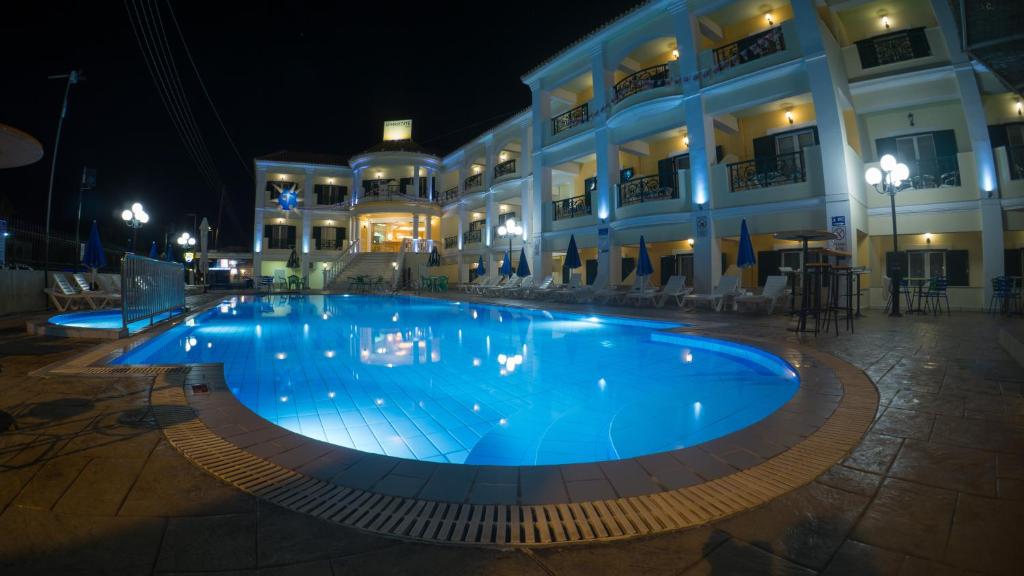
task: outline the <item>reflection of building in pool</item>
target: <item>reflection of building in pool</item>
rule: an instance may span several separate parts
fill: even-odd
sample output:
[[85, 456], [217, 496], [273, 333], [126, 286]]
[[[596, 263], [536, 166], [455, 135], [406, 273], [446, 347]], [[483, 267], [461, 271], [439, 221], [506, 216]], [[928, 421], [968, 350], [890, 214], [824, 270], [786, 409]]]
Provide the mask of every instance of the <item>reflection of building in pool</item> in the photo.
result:
[[362, 364], [378, 366], [394, 367], [418, 364], [436, 363], [441, 361], [440, 338], [432, 337], [425, 331], [419, 328], [403, 330], [385, 330], [368, 327], [358, 327], [359, 360]]
[[[534, 275], [567, 279], [562, 267], [571, 234], [580, 249], [584, 282], [629, 282], [644, 235], [654, 268], [654, 285], [674, 274], [686, 275], [686, 283], [708, 293], [736, 261], [740, 223], [746, 218], [758, 263], [740, 279], [745, 287], [759, 285], [782, 269], [803, 267], [798, 244], [774, 239], [774, 232], [824, 228], [840, 236], [825, 246], [848, 254], [848, 262], [872, 270], [864, 279], [869, 306], [884, 306], [883, 277], [892, 244], [888, 199], [866, 186], [863, 171], [891, 153], [911, 169], [896, 200], [903, 270], [917, 276], [946, 276], [953, 306], [983, 308], [995, 275], [1021, 275], [1024, 258], [1024, 105], [983, 66], [974, 66], [961, 50], [956, 21], [947, 2], [916, 0], [814, 3], [808, 0], [697, 2], [653, 0], [618, 18], [522, 75], [532, 94], [530, 106], [441, 157], [429, 154], [411, 140], [411, 122], [401, 121], [402, 134], [386, 133], [384, 142], [351, 158], [281, 152], [257, 159], [256, 255], [267, 275], [284, 263], [290, 246], [302, 252], [303, 266], [337, 258], [337, 248], [358, 237], [360, 252], [401, 250], [405, 238], [436, 242], [444, 260], [438, 273], [465, 282], [479, 259], [493, 275], [509, 245], [496, 236], [500, 225], [512, 217], [525, 231], [513, 240], [513, 263], [523, 247]], [[282, 183], [299, 187], [299, 211], [276, 209], [273, 194]]]

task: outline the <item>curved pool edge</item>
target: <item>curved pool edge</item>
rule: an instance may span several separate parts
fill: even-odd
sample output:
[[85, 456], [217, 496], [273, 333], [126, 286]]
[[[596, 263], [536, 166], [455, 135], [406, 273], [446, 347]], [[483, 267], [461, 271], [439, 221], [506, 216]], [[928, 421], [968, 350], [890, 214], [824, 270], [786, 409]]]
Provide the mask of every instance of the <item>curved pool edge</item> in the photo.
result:
[[683, 529], [712, 522], [758, 506], [812, 481], [846, 456], [857, 445], [875, 417], [879, 392], [863, 372], [832, 356], [805, 347], [721, 334], [701, 334], [714, 338], [754, 346], [775, 355], [797, 369], [801, 387], [786, 404], [758, 423], [698, 446], [629, 459], [588, 464], [513, 467], [431, 463], [366, 453], [318, 441], [280, 428], [247, 409], [227, 388], [221, 364], [136, 367], [103, 365], [121, 347], [137, 345], [177, 323], [113, 344], [100, 344], [74, 364], [59, 369], [64, 373], [155, 376], [152, 409], [171, 444], [191, 462], [222, 481], [276, 504], [346, 526], [386, 536], [419, 541], [499, 547], [549, 545], [617, 539]]

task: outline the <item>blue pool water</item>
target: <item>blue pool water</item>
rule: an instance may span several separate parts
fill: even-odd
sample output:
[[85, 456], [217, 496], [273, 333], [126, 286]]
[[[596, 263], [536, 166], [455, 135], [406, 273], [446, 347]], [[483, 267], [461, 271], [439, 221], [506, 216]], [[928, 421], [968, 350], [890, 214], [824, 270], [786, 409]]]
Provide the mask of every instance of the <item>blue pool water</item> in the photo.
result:
[[[112, 330], [120, 330], [122, 326], [122, 311], [118, 309], [96, 310], [64, 313], [49, 318], [49, 322], [57, 325], [81, 328]], [[166, 313], [155, 316], [152, 320], [148, 319], [137, 321], [129, 325], [129, 333], [133, 334], [157, 322], [168, 319], [173, 313]], [[176, 311], [172, 315], [178, 315], [181, 311]]]
[[474, 464], [529, 465], [615, 460], [695, 445], [750, 425], [781, 407], [796, 391], [799, 379], [787, 362], [754, 348], [721, 341], [664, 332], [676, 324], [528, 310], [414, 298], [413, 297], [338, 296], [277, 296], [232, 298], [122, 355], [118, 364], [224, 363], [228, 385], [239, 400], [261, 416], [294, 432], [358, 450], [420, 460]]

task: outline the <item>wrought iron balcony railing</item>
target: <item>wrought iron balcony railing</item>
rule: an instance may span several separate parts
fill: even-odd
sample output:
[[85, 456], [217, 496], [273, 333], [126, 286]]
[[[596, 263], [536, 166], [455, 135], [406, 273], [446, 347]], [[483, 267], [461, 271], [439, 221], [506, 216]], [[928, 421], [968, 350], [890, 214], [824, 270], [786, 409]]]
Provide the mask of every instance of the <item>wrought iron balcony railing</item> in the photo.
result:
[[551, 120], [552, 126], [552, 135], [556, 134], [587, 122], [589, 119], [589, 103], [583, 103], [583, 104], [552, 118]]
[[447, 203], [456, 200], [458, 197], [458, 187], [457, 186], [448, 189], [440, 193], [437, 197], [440, 203]]
[[477, 187], [482, 187], [484, 183], [483, 173], [478, 173], [467, 177], [464, 181], [465, 189], [468, 190]]
[[553, 210], [552, 220], [558, 220], [574, 218], [592, 214], [591, 197], [589, 192], [588, 192], [582, 195], [552, 202]]
[[961, 185], [961, 180], [957, 155], [927, 159], [905, 160], [896, 158], [908, 166], [910, 174], [908, 179], [902, 183], [900, 189], [928, 189], [949, 186], [957, 187]]
[[478, 243], [482, 242], [482, 229], [473, 229], [475, 230], [470, 230], [463, 233], [463, 245]]
[[806, 174], [803, 150], [796, 152], [757, 158], [728, 165], [730, 180], [730, 190], [734, 192], [767, 187], [804, 182], [806, 178]]
[[668, 64], [662, 64], [646, 68], [628, 76], [615, 84], [613, 102], [619, 102], [633, 95], [643, 91], [667, 85], [670, 76]]
[[496, 179], [508, 175], [514, 174], [516, 171], [516, 159], [511, 159], [495, 165], [494, 170], [494, 178]]
[[862, 69], [866, 69], [924, 57], [931, 55], [931, 50], [924, 27], [888, 33], [856, 42]]
[[1009, 146], [1006, 148], [1008, 157], [1010, 172], [1010, 179], [1015, 180], [1024, 179], [1024, 145], [1018, 145], [1016, 146]]
[[782, 28], [778, 26], [713, 50], [715, 63], [724, 67], [735, 66], [749, 62], [786, 49], [785, 41]]
[[456, 234], [451, 236], [446, 236], [444, 239], [444, 248], [448, 249], [457, 248], [457, 243], [458, 237]]
[[634, 178], [619, 185], [619, 206], [625, 206], [647, 202], [679, 198], [679, 191], [670, 186], [663, 186], [659, 175], [648, 175]]

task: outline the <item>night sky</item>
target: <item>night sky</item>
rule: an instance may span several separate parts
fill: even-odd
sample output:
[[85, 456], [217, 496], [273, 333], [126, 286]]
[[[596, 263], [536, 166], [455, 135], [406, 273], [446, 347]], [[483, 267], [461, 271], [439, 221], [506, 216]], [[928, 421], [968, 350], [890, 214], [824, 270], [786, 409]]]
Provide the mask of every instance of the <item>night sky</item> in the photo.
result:
[[[519, 76], [557, 51], [633, 6], [636, 0], [597, 3], [580, 1], [493, 3], [371, 3], [313, 2], [174, 2], [174, 12], [206, 86], [246, 165], [237, 158], [200, 89], [164, 0], [130, 0], [158, 4], [180, 79], [227, 196], [220, 247], [248, 244], [252, 223], [252, 157], [282, 149], [353, 154], [379, 141], [384, 119], [414, 118], [414, 139], [439, 153], [446, 153], [530, 103], [529, 91]], [[0, 30], [3, 87], [0, 91], [0, 121], [34, 135], [45, 147], [44, 159], [28, 167], [0, 170], [0, 213], [43, 225], [49, 167], [65, 81], [46, 78], [80, 68], [87, 79], [73, 88], [60, 149], [54, 192], [54, 229], [74, 233], [78, 184], [84, 165], [98, 170], [98, 189], [84, 200], [83, 223], [97, 218], [108, 242], [124, 246], [128, 234], [118, 214], [133, 201], [142, 201], [152, 218], [140, 234], [140, 245], [191, 228], [193, 211], [216, 223], [218, 198], [189, 157], [149, 75], [123, 2], [18, 2], [5, 5]]]

